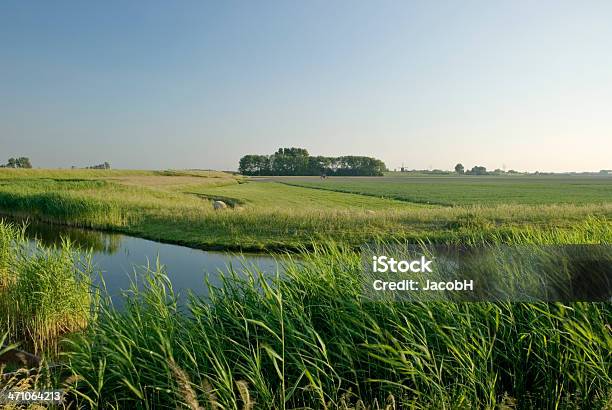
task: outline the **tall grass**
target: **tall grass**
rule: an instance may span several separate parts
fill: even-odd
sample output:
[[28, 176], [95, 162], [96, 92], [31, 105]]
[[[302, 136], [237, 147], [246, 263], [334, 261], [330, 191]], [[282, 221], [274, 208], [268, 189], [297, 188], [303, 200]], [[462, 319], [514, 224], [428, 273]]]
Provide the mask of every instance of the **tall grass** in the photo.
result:
[[0, 222], [0, 291], [8, 286], [13, 281], [14, 277], [11, 270], [15, 260], [15, 252], [14, 252], [16, 244], [23, 241], [23, 230], [18, 229], [13, 225]]
[[23, 346], [38, 352], [55, 349], [60, 336], [85, 327], [91, 315], [91, 265], [88, 259], [73, 249], [69, 242], [64, 241], [61, 246], [54, 248], [46, 248], [37, 243], [30, 245], [23, 237], [23, 229], [0, 220], [0, 267], [0, 329], [7, 332], [10, 342], [21, 342]]
[[87, 227], [98, 227], [102, 228], [125, 225], [125, 220], [119, 204], [114, 201], [101, 199], [88, 196], [89, 190], [103, 190], [107, 182], [99, 180], [97, 181], [43, 181], [24, 183], [20, 184], [18, 189], [13, 189], [0, 195], [0, 209], [12, 214], [23, 215], [50, 222]]
[[147, 287], [129, 292], [126, 309], [120, 313], [104, 302], [97, 321], [83, 334], [73, 339], [65, 357], [77, 383], [70, 387], [84, 405], [107, 407], [155, 408], [184, 406], [191, 408], [339, 408], [391, 401], [399, 408], [493, 408], [504, 405], [517, 405], [521, 408], [604, 408], [611, 403], [612, 369], [610, 350], [612, 343], [609, 324], [612, 317], [609, 303], [464, 303], [376, 302], [364, 297], [361, 286], [362, 262], [359, 254], [336, 244], [318, 245], [299, 262], [287, 261], [284, 276], [271, 280], [252, 268], [243, 276], [235, 273], [225, 278], [221, 287], [210, 287], [208, 300], [192, 297], [186, 308], [179, 306], [168, 277], [159, 269], [147, 273]]

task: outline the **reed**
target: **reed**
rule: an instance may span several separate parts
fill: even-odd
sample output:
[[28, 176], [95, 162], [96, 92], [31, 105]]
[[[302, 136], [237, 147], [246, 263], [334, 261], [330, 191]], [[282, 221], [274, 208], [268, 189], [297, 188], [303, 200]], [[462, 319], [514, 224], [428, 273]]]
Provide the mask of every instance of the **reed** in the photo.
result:
[[5, 288], [14, 280], [14, 276], [11, 271], [15, 258], [15, 254], [14, 250], [16, 243], [23, 241], [23, 230], [18, 229], [15, 225], [0, 222], [0, 291]]
[[[230, 408], [292, 408], [346, 408], [348, 403], [386, 403], [391, 408], [492, 408], [517, 404], [520, 408], [607, 408], [612, 396], [610, 349], [612, 342], [609, 325], [612, 314], [609, 303], [521, 303], [377, 302], [364, 297], [361, 286], [362, 262], [360, 254], [337, 243], [315, 244], [301, 261], [286, 260], [283, 275], [271, 278], [251, 267], [243, 275], [233, 271], [218, 288], [210, 286], [208, 298], [192, 296], [186, 306], [179, 305], [167, 275], [160, 267], [144, 272], [146, 287], [132, 289], [126, 297], [127, 308], [119, 313], [108, 301], [102, 303], [97, 319], [86, 332], [72, 339], [65, 357], [76, 382], [69, 387], [84, 405], [105, 407], [114, 404], [139, 408], [175, 407]], [[557, 243], [570, 238], [557, 233]]]
[[23, 346], [36, 352], [54, 351], [61, 336], [85, 327], [91, 315], [91, 305], [93, 296], [90, 289], [92, 268], [87, 256], [76, 251], [69, 242], [64, 241], [61, 246], [48, 249], [38, 243], [30, 244], [23, 237], [22, 228], [0, 221], [0, 247], [3, 251], [0, 257], [0, 264], [5, 272], [0, 289], [0, 328], [7, 332], [10, 341], [22, 343]]

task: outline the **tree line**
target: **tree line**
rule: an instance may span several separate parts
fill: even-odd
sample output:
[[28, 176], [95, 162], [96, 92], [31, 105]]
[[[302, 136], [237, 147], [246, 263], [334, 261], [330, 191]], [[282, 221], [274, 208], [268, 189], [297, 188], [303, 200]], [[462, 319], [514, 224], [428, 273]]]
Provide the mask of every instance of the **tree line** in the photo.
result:
[[374, 158], [362, 156], [344, 156], [336, 157], [310, 156], [307, 150], [303, 148], [279, 148], [277, 152], [271, 155], [246, 155], [241, 158], [239, 164], [239, 172], [244, 175], [255, 176], [372, 176], [382, 176], [387, 169], [385, 164], [380, 160]]

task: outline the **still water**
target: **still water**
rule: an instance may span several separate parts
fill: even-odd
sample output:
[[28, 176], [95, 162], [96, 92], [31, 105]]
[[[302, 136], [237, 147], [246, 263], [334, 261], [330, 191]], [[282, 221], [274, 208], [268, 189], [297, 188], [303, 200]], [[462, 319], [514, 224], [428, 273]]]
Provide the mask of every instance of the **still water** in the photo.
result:
[[[205, 251], [176, 245], [166, 244], [120, 234], [87, 230], [43, 223], [29, 222], [26, 231], [26, 236], [31, 241], [37, 240], [46, 246], [60, 245], [62, 238], [68, 238], [78, 247], [91, 250], [93, 263], [96, 271], [101, 273], [108, 293], [113, 299], [114, 305], [122, 305], [120, 296], [134, 281], [138, 282], [139, 273], [143, 272], [148, 264], [154, 269], [158, 259], [172, 283], [174, 291], [183, 300], [190, 291], [199, 295], [206, 296], [205, 276], [214, 285], [219, 285], [223, 274], [232, 268], [237, 272], [242, 272], [245, 267], [255, 267], [273, 277], [281, 267], [277, 259], [270, 256]], [[100, 280], [96, 279], [95, 283], [99, 284]]]

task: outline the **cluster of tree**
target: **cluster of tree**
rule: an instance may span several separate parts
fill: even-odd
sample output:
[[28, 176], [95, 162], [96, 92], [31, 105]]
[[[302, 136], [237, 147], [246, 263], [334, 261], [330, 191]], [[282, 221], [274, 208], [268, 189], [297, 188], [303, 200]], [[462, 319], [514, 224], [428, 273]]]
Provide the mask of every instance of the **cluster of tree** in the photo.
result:
[[277, 152], [271, 155], [246, 155], [239, 160], [239, 172], [244, 175], [279, 176], [308, 176], [312, 175], [359, 176], [382, 176], [387, 169], [383, 161], [371, 157], [357, 156], [326, 157], [322, 156], [310, 156], [307, 150], [302, 148], [280, 148]]
[[111, 167], [109, 163], [108, 162], [104, 162], [104, 163], [87, 167], [85, 168], [88, 169], [110, 169]]
[[32, 168], [32, 166], [29, 158], [27, 157], [21, 157], [17, 158], [9, 158], [6, 165], [0, 165], [0, 167], [9, 168]]
[[482, 166], [475, 166], [471, 168], [473, 169], [467, 171], [466, 174], [471, 175], [487, 175], [488, 173], [486, 167]]
[[456, 174], [477, 175], [492, 175], [515, 174], [520, 173], [514, 170], [505, 171], [501, 169], [496, 169], [493, 171], [487, 171], [486, 167], [482, 166], [475, 166], [470, 170], [465, 170], [464, 166], [459, 162], [454, 169]]

